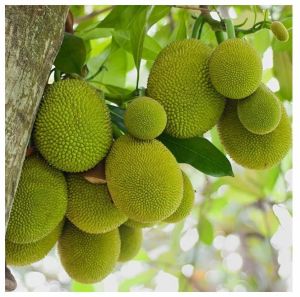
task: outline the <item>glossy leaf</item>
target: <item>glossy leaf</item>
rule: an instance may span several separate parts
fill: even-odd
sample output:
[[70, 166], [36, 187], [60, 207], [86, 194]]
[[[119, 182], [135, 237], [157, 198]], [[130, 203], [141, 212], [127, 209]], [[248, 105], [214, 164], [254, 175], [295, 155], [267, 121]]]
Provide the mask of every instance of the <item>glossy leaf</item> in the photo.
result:
[[198, 224], [198, 230], [200, 241], [210, 246], [214, 238], [214, 231], [213, 227], [211, 223], [205, 216], [201, 216], [200, 220]]
[[187, 163], [206, 174], [214, 176], [233, 176], [232, 168], [230, 163], [223, 153], [218, 150], [213, 144], [206, 139], [202, 137], [197, 137], [186, 139], [178, 139], [165, 134], [162, 134], [159, 138], [160, 141], [164, 143], [173, 154], [176, 158], [179, 163]]
[[148, 29], [153, 25], [163, 18], [164, 17], [169, 14], [171, 8], [170, 6], [166, 6], [160, 5], [158, 6], [154, 6], [153, 9], [152, 9], [148, 19]]

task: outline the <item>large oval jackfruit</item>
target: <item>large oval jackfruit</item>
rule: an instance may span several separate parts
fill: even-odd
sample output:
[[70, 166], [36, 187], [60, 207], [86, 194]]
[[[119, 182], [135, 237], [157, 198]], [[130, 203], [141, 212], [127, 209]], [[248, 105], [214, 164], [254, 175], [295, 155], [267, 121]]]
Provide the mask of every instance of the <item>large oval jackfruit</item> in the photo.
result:
[[263, 135], [253, 134], [244, 127], [239, 120], [237, 113], [237, 107], [236, 103], [228, 102], [225, 108], [225, 110], [218, 125], [218, 129], [220, 137], [225, 149], [233, 160], [235, 160], [238, 164], [251, 169], [265, 169], [273, 166], [280, 162], [287, 153], [291, 145], [291, 140], [292, 134], [289, 119], [283, 106], [282, 107], [282, 114], [280, 122], [276, 129], [269, 133]]
[[90, 233], [105, 233], [114, 230], [127, 220], [127, 216], [120, 212], [113, 204], [106, 185], [102, 184], [93, 184], [85, 180], [82, 176], [73, 174], [68, 176], [67, 180], [68, 188], [68, 207], [66, 216], [75, 226], [84, 231]]
[[61, 170], [68, 172], [79, 172], [87, 170], [93, 167], [101, 161], [107, 153], [112, 142], [112, 131], [109, 112], [104, 101], [93, 88], [83, 81], [74, 79], [69, 79], [55, 83], [47, 88], [38, 112], [35, 124], [34, 135], [35, 144], [42, 155], [50, 164]]
[[257, 90], [253, 94], [246, 98], [238, 101], [238, 105], [237, 109], [239, 118], [244, 127], [251, 132], [257, 134], [265, 134], [269, 133], [275, 129], [278, 125], [281, 118], [281, 103], [277, 97], [268, 87], [263, 84], [261, 84]]
[[195, 39], [188, 39], [174, 42], [161, 51], [153, 65], [149, 76], [147, 88], [147, 94], [162, 104], [167, 114], [167, 121], [166, 132], [174, 137], [183, 138], [188, 138], [201, 135], [213, 127], [217, 122], [221, 115], [224, 108], [224, 97], [215, 91], [210, 81], [208, 69], [208, 60], [212, 51], [209, 47], [200, 41]]
[[195, 195], [193, 187], [187, 175], [183, 172], [182, 171], [183, 177], [183, 198], [181, 202], [181, 203], [177, 209], [171, 216], [164, 220], [165, 222], [172, 223], [178, 222], [182, 220], [189, 215], [192, 209], [194, 201]]
[[63, 173], [50, 166], [38, 155], [33, 155], [25, 159], [23, 166], [20, 180], [18, 186], [10, 216], [6, 236], [9, 241], [16, 243], [28, 243], [37, 241], [48, 235], [58, 224], [63, 218], [66, 212], [67, 206], [67, 185]]
[[151, 98], [147, 97], [140, 97], [133, 100], [129, 105], [125, 113], [124, 117], [124, 121], [129, 133], [133, 136], [139, 139], [145, 140], [149, 140], [153, 139], [157, 137], [162, 133], [166, 126], [167, 121], [167, 117], [164, 109], [161, 104]]
[[217, 91], [226, 97], [233, 99], [242, 99], [252, 94], [258, 87], [262, 78], [262, 63], [259, 55], [256, 51], [246, 40], [239, 39], [229, 39], [219, 44], [212, 54], [209, 61], [209, 72], [212, 84], [216, 89]]
[[118, 229], [102, 234], [91, 234], [83, 232], [69, 222], [67, 222], [64, 227], [63, 232], [58, 242], [58, 252], [63, 266], [70, 277], [79, 282], [84, 283], [94, 283], [99, 281], [106, 277], [110, 273], [112, 272], [118, 260], [120, 253], [120, 249], [121, 243]]
[[135, 257], [138, 253], [141, 247], [142, 243], [143, 236], [142, 233], [142, 229], [138, 228], [132, 228], [125, 225], [123, 225], [119, 227], [119, 228], [121, 243], [121, 249], [119, 259], [119, 261], [124, 262], [129, 260]]
[[20, 244], [14, 243], [6, 239], [5, 244], [5, 258], [6, 264], [10, 265], [21, 266], [30, 264], [40, 260], [46, 256], [53, 247], [57, 241], [61, 233], [63, 225], [63, 220], [52, 232], [45, 237], [37, 241], [32, 243]]
[[106, 160], [106, 173], [107, 185], [115, 205], [131, 219], [143, 223], [159, 221], [171, 215], [177, 208], [181, 202], [183, 190], [183, 183], [181, 171], [174, 157], [166, 147], [162, 143], [157, 140], [145, 141], [138, 140], [125, 134], [116, 140]]

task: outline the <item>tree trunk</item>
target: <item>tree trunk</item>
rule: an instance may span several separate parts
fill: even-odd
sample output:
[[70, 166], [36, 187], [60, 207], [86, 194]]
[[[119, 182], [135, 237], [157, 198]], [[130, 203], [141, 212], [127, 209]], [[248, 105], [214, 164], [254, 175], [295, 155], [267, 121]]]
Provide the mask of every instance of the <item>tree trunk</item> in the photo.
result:
[[62, 42], [65, 22], [69, 6], [16, 6], [10, 5], [5, 7], [5, 81], [6, 87], [5, 94], [6, 98], [5, 105], [5, 136], [6, 144], [5, 151], [6, 155], [5, 164], [5, 188], [6, 192], [5, 197], [6, 206], [5, 211], [5, 224], [7, 225], [11, 208], [18, 183], [23, 162], [25, 157], [26, 149], [29, 141], [34, 120], [43, 91], [48, 79], [49, 72]]

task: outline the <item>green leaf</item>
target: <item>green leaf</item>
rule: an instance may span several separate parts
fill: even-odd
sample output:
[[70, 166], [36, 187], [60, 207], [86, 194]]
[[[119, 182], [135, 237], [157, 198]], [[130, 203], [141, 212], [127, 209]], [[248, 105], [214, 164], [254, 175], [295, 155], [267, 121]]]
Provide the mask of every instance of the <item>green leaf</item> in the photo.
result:
[[139, 76], [140, 66], [142, 55], [144, 41], [146, 32], [146, 28], [147, 14], [149, 7], [146, 6], [144, 10], [140, 11], [140, 12], [135, 18], [130, 29], [130, 38], [131, 42], [132, 54], [134, 59], [137, 72], [137, 88], [138, 86]]
[[127, 128], [125, 127], [124, 120], [124, 114], [125, 110], [120, 108], [116, 106], [110, 105], [108, 105], [110, 112], [112, 122], [117, 125], [120, 130], [124, 132], [127, 132]]
[[84, 42], [81, 38], [68, 33], [65, 33], [62, 45], [54, 62], [55, 67], [63, 72], [71, 74], [72, 73], [76, 73], [81, 75], [81, 71], [86, 59], [86, 47]]
[[176, 28], [172, 34], [171, 39], [173, 41], [178, 40], [182, 40], [187, 38], [187, 34], [186, 17], [186, 12], [184, 11], [180, 11], [179, 16], [178, 24]]
[[201, 137], [197, 137], [186, 139], [178, 139], [165, 134], [162, 134], [159, 138], [160, 141], [164, 143], [173, 154], [179, 163], [187, 163], [206, 174], [214, 176], [233, 176], [232, 168], [230, 163], [223, 153], [218, 150], [213, 144], [206, 139]]
[[81, 31], [75, 33], [76, 36], [80, 37], [85, 40], [89, 40], [103, 38], [109, 37], [112, 35], [113, 29], [111, 28], [92, 28], [92, 29]]
[[85, 284], [77, 282], [73, 280], [71, 286], [71, 290], [74, 292], [95, 292], [95, 289], [93, 285], [91, 284]]
[[158, 22], [158, 21], [164, 17], [169, 14], [171, 7], [169, 6], [157, 5], [159, 6], [153, 6], [153, 9], [152, 9], [148, 19], [148, 29], [153, 25]]
[[198, 224], [198, 231], [200, 239], [202, 242], [210, 246], [214, 238], [214, 231], [213, 227], [211, 223], [205, 216], [201, 216], [201, 218]]

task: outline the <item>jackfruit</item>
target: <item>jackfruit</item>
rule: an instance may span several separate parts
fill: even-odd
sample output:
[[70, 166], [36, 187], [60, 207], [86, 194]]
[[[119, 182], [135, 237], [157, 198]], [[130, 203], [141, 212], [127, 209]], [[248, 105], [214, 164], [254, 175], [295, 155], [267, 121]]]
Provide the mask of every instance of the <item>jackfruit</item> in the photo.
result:
[[44, 158], [53, 166], [63, 171], [70, 172], [79, 172], [87, 170], [93, 167], [101, 161], [107, 153], [112, 142], [112, 130], [109, 112], [104, 100], [100, 97], [94, 89], [85, 82], [77, 79], [68, 79], [50, 85], [46, 90], [36, 118], [34, 129], [34, 140], [37, 147]]
[[218, 125], [218, 129], [221, 141], [223, 144], [225, 149], [232, 159], [242, 166], [252, 169], [264, 169], [272, 167], [282, 160], [287, 153], [291, 145], [291, 140], [292, 134], [289, 119], [283, 106], [281, 111], [282, 115], [279, 124], [276, 129], [269, 133], [263, 135], [253, 134], [244, 127], [239, 120], [237, 113], [237, 108], [236, 103], [231, 101], [227, 103], [223, 114]]
[[119, 261], [124, 262], [129, 260], [135, 257], [138, 253], [141, 247], [143, 237], [142, 230], [143, 229], [137, 228], [133, 228], [123, 225], [119, 227], [119, 228], [121, 243], [121, 249], [119, 259]]
[[153, 226], [157, 224], [159, 222], [143, 223], [139, 222], [129, 219], [123, 224], [125, 225], [132, 228], [148, 228]]
[[21, 266], [28, 265], [35, 262], [40, 260], [46, 256], [53, 247], [57, 241], [61, 233], [63, 225], [63, 220], [58, 226], [45, 237], [35, 242], [31, 243], [20, 244], [14, 243], [6, 239], [5, 244], [5, 259], [7, 264], [10, 265]]
[[144, 223], [160, 221], [171, 215], [177, 208], [182, 200], [183, 186], [182, 174], [176, 160], [169, 150], [158, 140], [142, 141], [134, 138], [128, 135], [123, 135], [115, 141], [106, 160], [106, 176], [108, 188], [114, 202], [117, 208], [131, 219], [135, 221]]
[[177, 138], [188, 138], [201, 135], [211, 129], [218, 121], [223, 111], [225, 103], [224, 97], [215, 91], [210, 81], [208, 67], [208, 60], [212, 51], [209, 47], [199, 40], [193, 39], [188, 39], [173, 42], [160, 52], [150, 71], [147, 88], [147, 95], [161, 103], [165, 110], [167, 115], [167, 120], [166, 133]]
[[129, 133], [133, 136], [139, 139], [145, 140], [149, 140], [153, 139], [157, 137], [162, 133], [166, 126], [167, 121], [167, 117], [164, 109], [161, 104], [151, 98], [147, 97], [140, 97], [133, 100], [129, 105], [125, 113], [124, 118], [124, 122], [127, 128]]
[[100, 281], [112, 272], [118, 260], [120, 253], [120, 249], [121, 243], [118, 229], [102, 234], [91, 234], [83, 232], [68, 221], [67, 221], [64, 227], [63, 232], [58, 241], [58, 251], [62, 265], [71, 278], [82, 283], [94, 283]]
[[287, 42], [289, 38], [289, 33], [284, 24], [278, 21], [274, 21], [273, 23], [272, 21], [270, 28], [274, 35], [278, 40], [283, 42]]
[[183, 198], [181, 202], [181, 203], [177, 209], [171, 216], [164, 220], [164, 222], [173, 223], [181, 221], [183, 219], [188, 216], [192, 209], [194, 201], [195, 194], [194, 193], [193, 187], [189, 179], [186, 174], [182, 171], [183, 177]]
[[117, 228], [118, 227], [127, 220], [127, 217], [116, 208], [113, 203], [110, 196], [106, 185], [102, 184], [92, 184], [79, 175], [72, 174], [67, 177], [68, 193], [68, 197], [67, 218], [77, 227], [83, 231], [89, 233], [105, 233]]
[[21, 175], [10, 216], [7, 229], [6, 238], [11, 242], [23, 244], [37, 241], [48, 235], [62, 220], [66, 212], [67, 206], [67, 185], [63, 173], [50, 166], [39, 156], [35, 154], [25, 159], [23, 166]]
[[256, 51], [246, 40], [238, 39], [229, 39], [218, 45], [218, 47], [213, 52], [209, 61], [209, 72], [212, 84], [218, 92], [227, 97], [233, 99], [242, 99], [252, 94], [258, 87], [262, 78], [262, 63], [259, 55]]
[[278, 125], [281, 118], [281, 104], [279, 100], [276, 96], [268, 87], [263, 84], [261, 84], [257, 90], [251, 95], [243, 100], [239, 100], [237, 106], [238, 116], [240, 121], [246, 129], [255, 134], [265, 134], [269, 133], [275, 129]]

